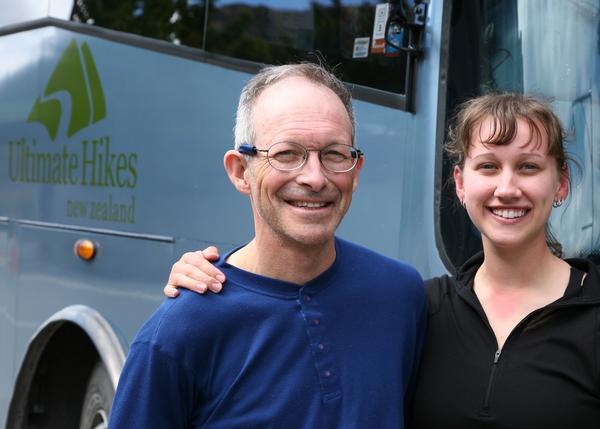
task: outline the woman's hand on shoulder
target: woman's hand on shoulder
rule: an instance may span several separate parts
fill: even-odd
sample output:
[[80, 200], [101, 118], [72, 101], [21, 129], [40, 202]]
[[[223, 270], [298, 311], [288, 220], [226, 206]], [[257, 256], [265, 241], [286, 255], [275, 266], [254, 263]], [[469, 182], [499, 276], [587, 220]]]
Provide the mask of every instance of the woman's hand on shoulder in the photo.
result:
[[179, 295], [178, 289], [182, 287], [203, 294], [208, 290], [215, 293], [220, 292], [226, 279], [222, 272], [211, 263], [219, 259], [219, 253], [217, 247], [211, 246], [203, 250], [185, 253], [172, 267], [167, 283], [162, 292], [168, 297], [174, 298]]

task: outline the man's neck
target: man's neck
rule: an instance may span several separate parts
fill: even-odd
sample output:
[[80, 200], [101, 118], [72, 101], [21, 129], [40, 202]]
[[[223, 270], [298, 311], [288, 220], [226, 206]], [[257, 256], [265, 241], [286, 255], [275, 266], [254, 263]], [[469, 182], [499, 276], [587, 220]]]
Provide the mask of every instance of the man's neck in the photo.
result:
[[264, 276], [297, 284], [304, 284], [313, 279], [326, 270], [332, 265], [336, 258], [335, 243], [333, 237], [329, 242], [317, 245], [290, 245], [289, 243], [277, 242], [266, 247], [256, 236], [250, 243], [229, 256], [228, 263], [241, 269]]

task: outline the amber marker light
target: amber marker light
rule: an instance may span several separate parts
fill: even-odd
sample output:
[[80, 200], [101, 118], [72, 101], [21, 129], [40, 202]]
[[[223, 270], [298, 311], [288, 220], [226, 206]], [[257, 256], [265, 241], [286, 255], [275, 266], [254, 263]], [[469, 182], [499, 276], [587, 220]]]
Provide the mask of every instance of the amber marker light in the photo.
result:
[[90, 261], [95, 256], [96, 250], [96, 246], [94, 242], [90, 240], [86, 239], [80, 239], [75, 243], [74, 247], [74, 251], [77, 256], [86, 261]]

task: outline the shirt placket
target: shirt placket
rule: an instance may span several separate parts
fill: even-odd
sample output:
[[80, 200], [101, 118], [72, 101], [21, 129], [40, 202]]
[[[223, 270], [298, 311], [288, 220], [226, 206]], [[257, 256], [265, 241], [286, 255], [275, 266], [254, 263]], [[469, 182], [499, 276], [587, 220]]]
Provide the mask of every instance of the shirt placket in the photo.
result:
[[309, 340], [312, 354], [314, 359], [315, 367], [320, 383], [323, 401], [325, 403], [332, 401], [341, 397], [341, 392], [340, 375], [333, 351], [331, 341], [329, 340], [328, 329], [326, 321], [328, 319], [322, 310], [322, 306], [319, 301], [318, 295], [307, 288], [302, 288], [299, 292], [297, 301], [304, 321], [306, 330]]

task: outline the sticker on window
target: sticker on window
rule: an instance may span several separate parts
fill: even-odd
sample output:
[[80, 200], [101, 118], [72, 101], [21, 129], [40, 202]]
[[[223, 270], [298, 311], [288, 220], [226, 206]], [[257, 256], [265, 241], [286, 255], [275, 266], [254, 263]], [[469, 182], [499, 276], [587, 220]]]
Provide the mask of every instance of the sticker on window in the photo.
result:
[[370, 37], [359, 37], [354, 40], [353, 54], [351, 58], [368, 58], [369, 49]]
[[382, 3], [376, 5], [375, 15], [373, 28], [373, 32], [371, 52], [373, 54], [380, 54], [384, 52], [385, 48], [385, 32], [387, 20], [389, 15], [389, 11], [390, 7], [389, 3]]

